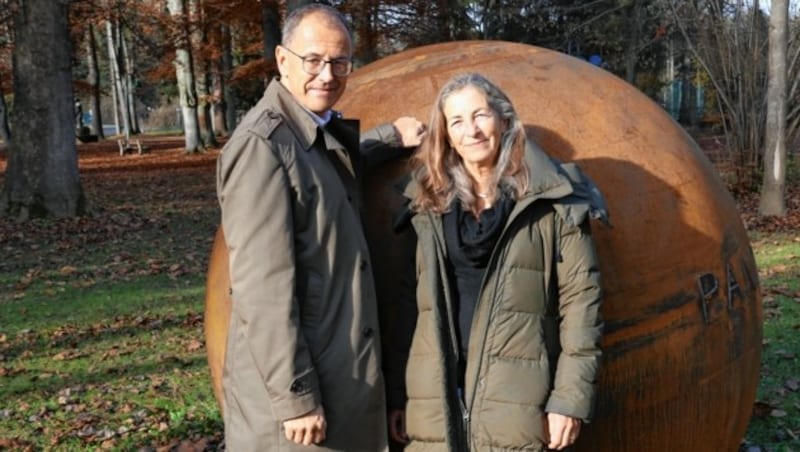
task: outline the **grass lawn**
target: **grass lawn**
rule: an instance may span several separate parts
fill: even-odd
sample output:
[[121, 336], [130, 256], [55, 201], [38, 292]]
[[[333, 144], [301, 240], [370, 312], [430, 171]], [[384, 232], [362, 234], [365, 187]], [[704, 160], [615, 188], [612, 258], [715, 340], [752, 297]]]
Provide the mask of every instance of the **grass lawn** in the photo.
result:
[[218, 218], [213, 179], [216, 151], [192, 157], [182, 154], [179, 141], [161, 137], [149, 140], [150, 154], [118, 156], [114, 142], [80, 146], [81, 178], [93, 213], [88, 217], [55, 222], [37, 221], [22, 225], [0, 219], [0, 247], [5, 257], [0, 263], [0, 450], [78, 450], [95, 449], [136, 450], [145, 446], [168, 450], [182, 444], [190, 450], [212, 449], [221, 439], [221, 421], [211, 389], [203, 339], [204, 272]]
[[751, 239], [759, 269], [763, 295], [764, 317], [764, 331], [761, 374], [754, 414], [747, 432], [747, 443], [761, 445], [765, 450], [785, 452], [800, 451], [800, 341], [800, 231], [794, 234], [776, 233], [769, 234], [751, 233]]
[[[80, 145], [81, 176], [93, 213], [85, 218], [19, 224], [0, 218], [0, 387], [0, 450], [216, 450], [222, 440], [222, 424], [211, 389], [203, 339], [203, 302], [206, 264], [219, 215], [214, 190], [214, 164], [217, 151], [194, 156], [183, 155], [180, 141], [167, 136], [147, 137], [148, 154], [119, 156], [115, 142]], [[765, 315], [762, 373], [754, 414], [742, 447], [754, 451], [800, 451], [800, 271], [800, 232], [768, 232], [762, 223], [750, 232], [762, 283]], [[0, 152], [0, 175], [4, 163]]]

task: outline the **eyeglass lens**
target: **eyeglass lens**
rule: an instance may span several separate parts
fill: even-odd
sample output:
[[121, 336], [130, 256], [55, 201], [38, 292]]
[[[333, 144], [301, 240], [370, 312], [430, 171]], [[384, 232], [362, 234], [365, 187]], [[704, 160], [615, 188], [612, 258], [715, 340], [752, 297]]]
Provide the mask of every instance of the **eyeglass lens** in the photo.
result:
[[352, 64], [349, 60], [332, 60], [328, 61], [318, 57], [302, 57], [304, 65], [304, 70], [311, 75], [318, 75], [323, 71], [326, 64], [330, 64], [333, 75], [338, 76], [346, 76], [351, 72]]
[[326, 64], [331, 64], [331, 71], [334, 76], [341, 77], [349, 75], [352, 70], [352, 62], [348, 59], [342, 58], [331, 60], [326, 60], [318, 56], [303, 56], [286, 47], [283, 47], [288, 51], [295, 56], [301, 59], [304, 71], [311, 75], [319, 75], [323, 70]]

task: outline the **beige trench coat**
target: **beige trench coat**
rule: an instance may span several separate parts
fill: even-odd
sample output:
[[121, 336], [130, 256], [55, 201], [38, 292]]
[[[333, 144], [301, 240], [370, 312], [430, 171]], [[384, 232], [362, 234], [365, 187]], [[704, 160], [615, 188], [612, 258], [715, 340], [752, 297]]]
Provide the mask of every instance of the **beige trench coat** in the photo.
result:
[[[223, 150], [218, 161], [217, 187], [226, 242], [229, 248], [233, 306], [223, 376], [225, 404], [224, 420], [227, 450], [235, 452], [313, 450], [380, 451], [386, 448], [384, 385], [381, 372], [377, 304], [367, 244], [362, 228], [357, 174], [365, 162], [358, 150], [358, 129], [346, 128], [344, 120], [334, 119], [328, 128], [340, 130], [336, 135], [322, 130], [277, 80], [271, 82], [260, 102], [248, 113]], [[327, 439], [316, 447], [297, 446], [285, 439], [281, 422], [308, 412], [322, 404], [328, 422]], [[398, 142], [391, 126], [378, 130], [375, 141]]]

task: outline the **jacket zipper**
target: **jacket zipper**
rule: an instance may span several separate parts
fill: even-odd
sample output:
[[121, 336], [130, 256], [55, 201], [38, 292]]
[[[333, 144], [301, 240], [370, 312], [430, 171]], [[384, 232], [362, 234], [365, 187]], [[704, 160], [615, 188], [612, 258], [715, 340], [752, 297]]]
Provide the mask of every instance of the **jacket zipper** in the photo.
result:
[[463, 394], [459, 398], [459, 403], [462, 414], [463, 429], [464, 433], [463, 438], [464, 444], [462, 444], [461, 450], [468, 452], [470, 449], [471, 444], [470, 437], [470, 433], [471, 428], [470, 423], [470, 413], [466, 408], [464, 400], [466, 396], [465, 389], [466, 388], [462, 388]]
[[[469, 452], [471, 445], [471, 413], [475, 400], [478, 374], [472, 386], [469, 403], [466, 403], [467, 391], [467, 386], [466, 378], [462, 394], [457, 394], [462, 417], [464, 436], [465, 442], [459, 452]], [[498, 249], [505, 239], [511, 227], [522, 212], [535, 202], [537, 198], [534, 198], [509, 219], [508, 223], [504, 228], [493, 251], [481, 284], [475, 312], [478, 313], [486, 283], [488, 282], [490, 273], [495, 271], [499, 259], [498, 254]], [[460, 354], [451, 311], [452, 303], [450, 299], [448, 289], [444, 287], [446, 298], [451, 339], [457, 363], [460, 358]], [[482, 363], [487, 332], [486, 327], [482, 331], [480, 353], [478, 353], [478, 371]], [[439, 255], [444, 257], [442, 238], [438, 230], [434, 234], [436, 244], [439, 249]], [[492, 301], [496, 296], [500, 279], [496, 277], [492, 293]], [[446, 279], [446, 270], [441, 259], [439, 259], [439, 272]], [[429, 211], [428, 216], [432, 226], [435, 230], [435, 219]], [[506, 256], [508, 252], [508, 247], [502, 247], [500, 254]], [[488, 315], [491, 322], [491, 306]], [[470, 330], [475, 331], [473, 323]]]
[[[493, 251], [483, 279], [481, 283], [479, 295], [474, 312], [478, 314], [486, 284], [490, 278], [490, 274], [496, 272], [496, 268], [500, 258], [497, 254], [502, 254], [503, 257], [507, 256], [509, 251], [507, 246], [502, 246], [505, 240], [511, 227], [520, 215], [532, 205], [538, 198], [534, 198], [523, 207], [514, 215], [509, 220], [502, 232]], [[482, 328], [481, 333], [480, 348], [477, 354], [477, 368], [475, 378], [472, 385], [472, 389], [469, 402], [465, 408], [465, 419], [469, 422], [470, 417], [475, 401], [477, 389], [484, 353], [488, 328]], [[494, 303], [497, 293], [500, 281], [499, 277], [495, 277], [494, 284], [492, 291], [491, 303]], [[491, 323], [492, 311], [492, 306], [490, 306], [488, 314], [487, 325]], [[471, 325], [471, 331], [476, 331], [476, 324]], [[477, 317], [473, 314], [473, 323]], [[465, 398], [466, 396], [466, 380], [465, 382]], [[466, 440], [469, 441], [469, 435]], [[467, 431], [469, 434], [469, 427]]]

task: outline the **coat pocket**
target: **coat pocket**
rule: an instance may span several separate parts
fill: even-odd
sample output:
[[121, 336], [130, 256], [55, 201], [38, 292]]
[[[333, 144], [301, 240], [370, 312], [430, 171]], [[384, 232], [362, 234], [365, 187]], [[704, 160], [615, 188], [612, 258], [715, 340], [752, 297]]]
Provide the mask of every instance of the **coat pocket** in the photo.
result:
[[542, 317], [542, 330], [547, 356], [549, 362], [551, 382], [555, 375], [555, 371], [561, 351], [560, 334], [560, 317], [547, 315]]
[[322, 302], [324, 287], [324, 282], [322, 276], [316, 273], [309, 272], [305, 280], [304, 286], [298, 292], [298, 302], [300, 310], [301, 324], [305, 327], [313, 327], [318, 325], [322, 316]]
[[544, 439], [542, 423], [543, 410], [549, 391], [547, 362], [536, 360], [512, 359], [493, 357], [490, 361], [490, 365], [484, 383], [484, 396], [479, 403], [478, 413], [473, 413], [473, 424], [474, 440], [480, 447], [476, 450], [489, 450], [495, 448], [521, 450], [540, 450]]

